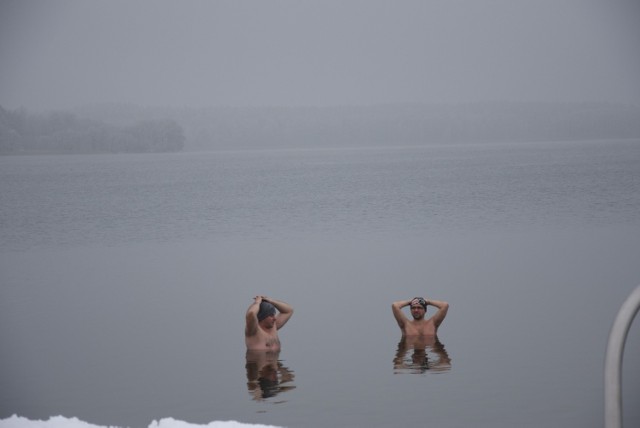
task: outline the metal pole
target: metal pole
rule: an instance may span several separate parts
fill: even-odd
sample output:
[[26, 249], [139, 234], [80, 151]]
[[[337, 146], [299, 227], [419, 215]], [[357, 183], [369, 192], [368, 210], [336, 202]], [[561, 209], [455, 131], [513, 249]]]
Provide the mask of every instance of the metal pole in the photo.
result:
[[632, 322], [640, 307], [640, 284], [629, 296], [622, 305], [617, 315], [611, 330], [609, 337], [605, 358], [604, 376], [605, 428], [622, 428], [622, 390], [621, 386], [622, 368], [622, 358], [627, 335]]

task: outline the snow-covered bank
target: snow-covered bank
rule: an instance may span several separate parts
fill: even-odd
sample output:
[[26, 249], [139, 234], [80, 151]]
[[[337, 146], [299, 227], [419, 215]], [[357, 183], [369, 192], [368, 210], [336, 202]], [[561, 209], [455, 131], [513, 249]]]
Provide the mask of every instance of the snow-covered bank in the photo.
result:
[[[13, 415], [12, 417], [0, 420], [0, 428], [107, 428], [103, 426], [97, 425], [82, 421], [76, 418], [68, 418], [60, 416], [54, 416], [45, 421], [41, 420], [30, 420], [26, 418]], [[272, 425], [252, 424], [243, 423], [235, 421], [213, 421], [206, 425], [194, 424], [169, 418], [165, 418], [158, 421], [153, 421], [149, 424], [149, 428], [243, 428], [247, 427], [256, 428], [280, 428]], [[117, 428], [110, 425], [108, 428]]]

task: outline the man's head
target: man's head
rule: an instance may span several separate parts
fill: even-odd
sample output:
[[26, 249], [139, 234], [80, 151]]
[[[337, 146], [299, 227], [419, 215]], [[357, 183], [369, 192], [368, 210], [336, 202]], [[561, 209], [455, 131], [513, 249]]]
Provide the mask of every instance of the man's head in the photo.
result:
[[423, 319], [425, 315], [427, 306], [425, 298], [420, 297], [416, 297], [412, 299], [410, 305], [411, 313], [414, 319], [417, 320]]
[[261, 322], [266, 319], [270, 317], [275, 317], [276, 312], [276, 308], [270, 303], [265, 301], [261, 301], [259, 311], [257, 315], [258, 321]]

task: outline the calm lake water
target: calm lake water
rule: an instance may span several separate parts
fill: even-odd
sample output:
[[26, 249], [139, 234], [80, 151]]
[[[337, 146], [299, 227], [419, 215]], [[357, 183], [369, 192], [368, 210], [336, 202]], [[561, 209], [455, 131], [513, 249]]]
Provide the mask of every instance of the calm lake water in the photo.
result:
[[[640, 281], [640, 140], [387, 148], [122, 155], [0, 157], [0, 419], [16, 414], [37, 420], [60, 414], [100, 425], [145, 427], [164, 416], [202, 425], [218, 419], [294, 427], [382, 427], [412, 424], [435, 427], [600, 427], [603, 420], [602, 371], [607, 335], [622, 302]], [[297, 312], [281, 332], [282, 352], [267, 359], [245, 354], [243, 335], [244, 312], [257, 293], [291, 302]], [[390, 302], [419, 295], [450, 302], [451, 309], [439, 332], [439, 343], [416, 352], [401, 347], [399, 330], [391, 313]], [[623, 375], [625, 426], [640, 426], [640, 326], [636, 319], [627, 342]]]

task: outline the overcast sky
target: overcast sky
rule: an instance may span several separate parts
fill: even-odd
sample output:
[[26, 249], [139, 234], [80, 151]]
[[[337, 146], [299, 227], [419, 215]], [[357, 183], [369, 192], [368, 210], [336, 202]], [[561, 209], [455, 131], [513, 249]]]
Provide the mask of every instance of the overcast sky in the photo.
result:
[[314, 106], [417, 102], [424, 103], [494, 101], [598, 101], [640, 104], [640, 0], [361, 0], [317, 0], [144, 1], [124, 0], [0, 0], [0, 105], [6, 108], [24, 107], [30, 110], [65, 109], [88, 103], [121, 102], [152, 106]]

